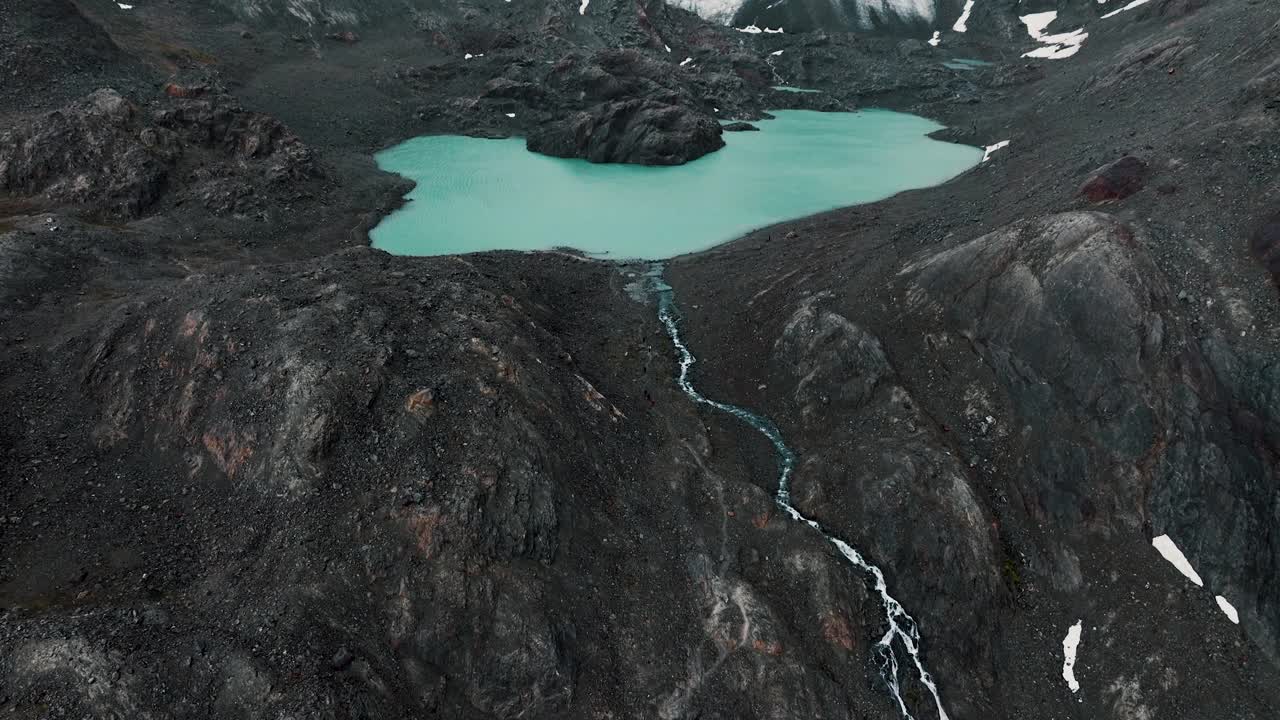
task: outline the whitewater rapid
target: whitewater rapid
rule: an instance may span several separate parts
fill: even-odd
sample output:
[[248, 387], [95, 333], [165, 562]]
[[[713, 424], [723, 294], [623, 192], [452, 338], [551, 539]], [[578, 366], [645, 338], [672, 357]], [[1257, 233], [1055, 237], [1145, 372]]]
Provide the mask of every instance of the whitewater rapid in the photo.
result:
[[774, 447], [779, 459], [779, 474], [775, 502], [791, 518], [810, 527], [835, 547], [849, 563], [872, 579], [885, 611], [886, 632], [876, 643], [873, 649], [881, 673], [904, 719], [914, 720], [901, 694], [899, 646], [905, 651], [921, 682], [931, 692], [940, 720], [950, 720], [942, 704], [937, 684], [925, 667], [921, 655], [921, 637], [916, 623], [899, 602], [889, 594], [884, 573], [845, 541], [827, 531], [821, 524], [802, 515], [791, 503], [789, 483], [797, 458], [786, 443], [776, 425], [767, 418], [740, 407], [708, 398], [696, 389], [689, 378], [690, 370], [696, 359], [681, 339], [679, 327], [679, 313], [674, 301], [674, 289], [663, 280], [663, 264], [654, 262], [648, 273], [649, 287], [658, 299], [658, 318], [666, 329], [679, 356], [680, 367], [677, 382], [682, 391], [697, 403], [709, 406], [738, 418], [765, 436]]

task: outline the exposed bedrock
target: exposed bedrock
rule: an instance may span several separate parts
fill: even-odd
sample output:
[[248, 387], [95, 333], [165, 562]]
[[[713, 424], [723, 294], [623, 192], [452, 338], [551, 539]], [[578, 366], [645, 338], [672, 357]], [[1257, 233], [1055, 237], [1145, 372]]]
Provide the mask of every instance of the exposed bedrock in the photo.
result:
[[[793, 479], [795, 504], [882, 564], [897, 595], [923, 625], [931, 662], [953, 717], [990, 715], [990, 698], [1003, 697], [1005, 707], [1020, 708], [1007, 662], [1027, 656], [1025, 623], [1061, 623], [1061, 634], [1079, 616], [1097, 619], [1116, 648], [1130, 642], [1143, 651], [1098, 651], [1090, 658], [1093, 679], [1130, 677], [1136, 685], [1161, 682], [1147, 667], [1152, 656], [1187, 680], [1186, 695], [1200, 696], [1197, 713], [1225, 712], [1224, 700], [1198, 678], [1193, 656], [1173, 657], [1191, 620], [1184, 610], [1123, 601], [1163, 571], [1148, 542], [1153, 535], [1169, 533], [1196, 562], [1210, 592], [1238, 599], [1244, 630], [1270, 654], [1276, 651], [1278, 597], [1270, 583], [1280, 551], [1268, 532], [1277, 500], [1274, 484], [1280, 375], [1261, 358], [1239, 355], [1217, 337], [1188, 340], [1165, 279], [1150, 259], [1145, 232], [1103, 212], [1072, 212], [1021, 221], [942, 252], [927, 252], [906, 263], [892, 281], [892, 296], [900, 299], [890, 325], [873, 317], [866, 326], [837, 290], [804, 288], [778, 319], [768, 362], [770, 411], [801, 458]], [[1187, 585], [1203, 619], [1224, 624], [1209, 594]], [[1111, 707], [1114, 692], [1095, 686], [1086, 702]]]
[[226, 97], [214, 95], [205, 88], [195, 89], [169, 84], [166, 99], [146, 107], [137, 105], [111, 89], [101, 89], [59, 110], [27, 118], [0, 133], [0, 192], [55, 203], [77, 204], [102, 214], [136, 218], [151, 209], [168, 193], [181, 199], [194, 199], [216, 213], [259, 211], [267, 195], [293, 195], [298, 185], [318, 173], [309, 150], [276, 119], [243, 109]]
[[[986, 639], [995, 626], [989, 609], [1003, 602], [993, 532], [959, 460], [898, 378], [878, 339], [845, 317], [823, 308], [824, 295], [820, 293], [800, 304], [773, 346], [773, 364], [791, 368], [791, 401], [803, 426], [802, 437], [822, 438], [805, 446], [793, 478], [793, 501], [798, 509], [849, 541], [887, 569], [900, 593], [903, 587], [913, 600], [909, 611], [936, 629], [937, 619], [946, 617], [948, 626], [967, 628], [967, 641], [954, 634], [943, 648], [929, 648], [936, 675], [946, 666], [947, 701], [959, 717], [968, 716], [992, 692], [991, 649]], [[953, 669], [969, 665], [971, 671], [957, 674]]]
[[[629, 300], [612, 267], [549, 254], [527, 260], [518, 280], [495, 277], [511, 256], [403, 259], [360, 248], [305, 262], [165, 279], [99, 304], [92, 321], [49, 326], [34, 336], [17, 334], [10, 313], [0, 314], [0, 334], [23, 338], [0, 361], [0, 377], [36, 363], [45, 370], [34, 382], [0, 385], [6, 407], [3, 499], [0, 648], [5, 710], [24, 720], [59, 713], [135, 717], [254, 717], [264, 712], [323, 717], [335, 707], [375, 717], [595, 718], [732, 718], [895, 717], [869, 651], [883, 612], [862, 578], [817, 534], [783, 516], [757, 481], [773, 475], [773, 464], [744, 470], [716, 455], [703, 420], [679, 392], [653, 309]], [[66, 254], [85, 230], [71, 221], [56, 234], [24, 225], [0, 234], [5, 265], [67, 267]], [[66, 295], [120, 260], [92, 228]], [[28, 303], [26, 287], [5, 285]]]
[[[702, 98], [706, 89], [695, 91], [673, 71], [672, 64], [635, 50], [606, 50], [588, 56], [568, 55], [556, 63], [544, 79], [531, 76], [528, 68], [510, 68], [507, 76], [490, 81], [485, 93], [490, 97], [514, 98], [543, 113], [547, 119], [529, 130], [527, 145], [529, 150], [559, 157], [579, 157], [595, 162], [618, 162], [657, 165], [679, 165], [723, 147], [722, 129]], [[741, 78], [711, 74], [705, 82], [711, 83], [711, 93], [732, 94], [720, 85], [742, 85]]]
[[1170, 389], [1177, 379], [1177, 341], [1169, 339], [1168, 289], [1130, 227], [1101, 213], [1070, 213], [1019, 223], [909, 266], [902, 274], [911, 313], [936, 317], [947, 331], [937, 342], [959, 344], [981, 357], [984, 366], [962, 390], [974, 413], [999, 418], [994, 439], [1016, 453], [1015, 467], [1006, 466], [1001, 473], [1012, 483], [1010, 500], [1038, 522], [1058, 526], [1058, 531], [1043, 538], [1029, 564], [1065, 590], [1080, 584], [1080, 567], [1066, 540], [1091, 532], [1137, 532], [1147, 519], [1145, 503], [1153, 478], [1147, 465], [1161, 447], [1170, 406]]
[[983, 361], [986, 370], [956, 392], [996, 404], [993, 413], [972, 402], [976, 415], [997, 417], [989, 450], [975, 443], [974, 451], [1004, 466], [1000, 471], [1013, 512], [1001, 513], [1006, 523], [1025, 511], [1028, 533], [1019, 545], [1027, 555], [1028, 567], [1064, 590], [1079, 586], [1084, 572], [1078, 552], [1093, 540], [1171, 534], [1199, 563], [1210, 589], [1240, 598], [1247, 631], [1274, 654], [1280, 622], [1280, 596], [1269, 582], [1280, 556], [1280, 545], [1262, 529], [1273, 523], [1278, 490], [1263, 478], [1275, 477], [1280, 379], [1272, 365], [1234, 351], [1214, 334], [1192, 342], [1174, 319], [1168, 286], [1147, 255], [1148, 238], [1109, 215], [1071, 212], [1015, 225], [910, 266], [904, 274], [911, 311], [936, 314], [948, 331], [945, 341], [967, 344]]
[[576, 157], [599, 163], [618, 162], [652, 165], [680, 165], [724, 146], [721, 127], [715, 119], [690, 108], [649, 100], [628, 100], [601, 104], [558, 121], [549, 122], [532, 130], [527, 140], [528, 150], [558, 157]]

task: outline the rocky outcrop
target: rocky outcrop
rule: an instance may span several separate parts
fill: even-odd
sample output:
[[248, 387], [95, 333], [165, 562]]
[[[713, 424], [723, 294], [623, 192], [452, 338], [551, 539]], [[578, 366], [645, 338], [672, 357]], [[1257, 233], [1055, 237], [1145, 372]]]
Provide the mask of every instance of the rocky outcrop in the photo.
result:
[[596, 163], [617, 162], [651, 165], [680, 165], [724, 146], [721, 127], [715, 119], [687, 107], [650, 100], [627, 100], [604, 103], [564, 119], [547, 123], [531, 131], [526, 142], [529, 150], [558, 157], [586, 159]]
[[[701, 378], [734, 372], [731, 391], [771, 414], [799, 458], [793, 477], [793, 503], [881, 562], [895, 591], [916, 618], [948, 619], [925, 630], [931, 671], [950, 685], [950, 716], [1001, 717], [981, 700], [1014, 680], [1005, 665], [1012, 658], [1047, 658], [1035, 673], [1058, 680], [1061, 652], [1025, 651], [1016, 636], [1045, 623], [1042, 643], [1058, 649], [1067, 627], [1083, 616], [1126, 620], [1085, 631], [1127, 648], [1117, 655], [1095, 644], [1091, 658], [1094, 689], [1081, 691], [1080, 700], [1107, 718], [1120, 678], [1152, 708], [1192, 717], [1221, 715], [1237, 696], [1225, 697], [1216, 681], [1199, 687], [1196, 710], [1150, 696], [1161, 680], [1143, 655], [1159, 653], [1169, 673], [1196, 675], [1203, 634], [1188, 631], [1192, 621], [1229, 636], [1210, 653], [1236, 646], [1231, 626], [1215, 607], [1213, 594], [1228, 596], [1241, 612], [1253, 669], [1270, 673], [1279, 599], [1268, 584], [1280, 553], [1270, 534], [1254, 531], [1272, 522], [1275, 437], [1279, 436], [1275, 365], [1216, 336], [1191, 341], [1183, 308], [1149, 250], [1158, 246], [1142, 227], [1100, 212], [1069, 212], [1020, 221], [942, 250], [926, 248], [885, 264], [884, 275], [859, 272], [887, 252], [878, 234], [844, 266], [825, 268], [850, 249], [845, 232], [893, 205], [889, 202], [857, 214], [805, 220], [781, 247], [763, 230], [730, 281], [719, 281], [728, 250], [676, 263], [676, 288], [707, 304], [735, 295], [735, 312], [703, 311], [726, 350], [722, 360], [699, 355]], [[1153, 535], [1175, 537], [1205, 579], [1205, 589], [1187, 584], [1149, 549]], [[769, 276], [738, 296], [730, 289], [750, 266], [773, 263]], [[1248, 689], [1250, 672], [1233, 679], [1261, 718], [1277, 701]], [[814, 262], [805, 259], [823, 243], [806, 241], [811, 233], [841, 249]], [[1016, 692], [1003, 694], [1007, 717], [1024, 717]], [[998, 640], [996, 628], [1020, 628]], [[1131, 599], [1161, 587], [1146, 601]], [[753, 358], [768, 356], [762, 370]]]
[[[50, 706], [73, 716], [159, 718], [182, 713], [238, 719], [266, 706], [283, 716], [325, 716], [327, 706], [367, 717], [595, 718], [605, 711], [624, 720], [691, 717], [785, 718], [896, 716], [876, 682], [865, 640], [880, 631], [875, 594], [821, 536], [783, 516], [751, 474], [714, 463], [705, 422], [670, 381], [676, 372], [651, 306], [630, 300], [614, 266], [553, 254], [522, 256], [519, 280], [505, 274], [514, 254], [408, 259], [364, 248], [301, 262], [158, 279], [94, 306], [93, 321], [26, 329], [7, 295], [0, 307], [0, 337], [24, 339], [0, 345], [0, 440], [1, 507], [0, 606], [0, 709], [21, 719], [43, 717]], [[95, 257], [107, 232], [68, 227], [54, 234], [36, 224], [0, 234], [0, 266], [26, 266], [78, 247], [76, 276], [0, 283], [0, 294], [18, 290], [24, 305], [52, 283], [112, 282], [120, 273], [120, 256]], [[46, 373], [15, 383], [19, 367], [51, 362]]]
[[722, 125], [722, 130], [727, 132], [759, 131], [758, 127], [750, 123], [739, 121]]
[[29, 118], [0, 134], [0, 191], [9, 195], [84, 206], [96, 212], [136, 218], [153, 207], [166, 194], [197, 200], [215, 212], [244, 212], [260, 206], [266, 197], [253, 197], [260, 192], [293, 192], [285, 185], [303, 181], [317, 172], [309, 150], [276, 119], [244, 110], [225, 98], [190, 99], [204, 95], [183, 87], [182, 92], [166, 92], [175, 101], [144, 108], [105, 88], [56, 112]]
[[144, 136], [140, 129], [144, 123], [141, 110], [112, 90], [99, 90], [83, 101], [10, 129], [0, 135], [0, 190], [12, 195], [28, 196], [41, 195], [55, 201], [92, 205], [117, 214], [135, 217], [157, 201], [180, 154], [175, 142], [154, 130]]

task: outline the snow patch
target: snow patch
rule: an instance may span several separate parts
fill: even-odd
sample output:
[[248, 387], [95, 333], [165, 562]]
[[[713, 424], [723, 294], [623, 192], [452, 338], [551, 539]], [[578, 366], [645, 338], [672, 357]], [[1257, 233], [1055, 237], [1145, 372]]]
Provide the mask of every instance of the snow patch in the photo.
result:
[[1062, 676], [1073, 694], [1079, 691], [1080, 685], [1074, 674], [1074, 667], [1076, 660], [1078, 647], [1081, 640], [1082, 630], [1082, 621], [1078, 619], [1075, 624], [1070, 627], [1062, 642], [1064, 658], [1062, 669]]
[[1204, 583], [1185, 556], [1168, 535], [1162, 535], [1152, 540], [1152, 544], [1166, 560], [1175, 566], [1181, 573], [1198, 586], [1203, 587]]
[[1027, 28], [1030, 35], [1033, 39], [1039, 40], [1043, 35], [1043, 30], [1056, 19], [1058, 15], [1057, 11], [1046, 11], [1048, 12], [1035, 13], [1020, 17], [1020, 19]]
[[1010, 140], [1004, 140], [984, 148], [984, 155], [981, 161], [985, 163], [989, 160], [993, 153], [1008, 146], [1010, 144]]
[[1233, 624], [1239, 624], [1239, 616], [1237, 611], [1231, 603], [1219, 594], [1216, 598], [1218, 606]]
[[122, 10], [130, 10], [134, 8], [134, 5], [130, 4], [121, 3], [117, 2], [118, 7]]
[[1056, 11], [1039, 12], [1020, 17], [1030, 36], [1043, 45], [1021, 55], [1025, 57], [1052, 59], [1061, 59], [1073, 56], [1078, 52], [1089, 35], [1083, 28], [1069, 32], [1045, 36], [1044, 31], [1059, 16]]
[[975, 4], [975, 0], [966, 0], [966, 2], [961, 15], [954, 25], [953, 30], [957, 32], [963, 33], [967, 32], [967, 21]]
[[513, 113], [505, 113], [506, 117], [511, 118], [515, 118], [517, 114]]
[[740, 32], [750, 34], [759, 34], [763, 33], [774, 34], [782, 34], [785, 30], [781, 27], [775, 29], [767, 27], [761, 28], [753, 23], [748, 26], [740, 28], [734, 28]]
[[940, 31], [934, 31], [933, 35], [930, 40], [927, 41], [929, 45], [936, 47], [940, 44]]
[[778, 50], [771, 53], [769, 54], [772, 56], [781, 56], [784, 52], [784, 50]]
[[1101, 16], [1101, 19], [1106, 19], [1145, 4], [1150, 0], [1132, 0], [1131, 2], [1115, 10]]
[[678, 65], [682, 67], [683, 67], [687, 65], [693, 61], [693, 57], [687, 57]]
[[584, 15], [589, 5], [590, 0], [582, 0], [579, 11], [580, 15]]
[[[1068, 45], [1047, 45], [1033, 50], [1023, 54], [1022, 57], [1026, 57], [1050, 59], [1064, 59], [1075, 55], [1081, 48], [1081, 44], [1070, 44]], [[1080, 38], [1081, 42], [1087, 37], [1087, 34]]]
[[672, 51], [669, 45], [664, 45], [664, 48], [667, 53], [673, 52]]

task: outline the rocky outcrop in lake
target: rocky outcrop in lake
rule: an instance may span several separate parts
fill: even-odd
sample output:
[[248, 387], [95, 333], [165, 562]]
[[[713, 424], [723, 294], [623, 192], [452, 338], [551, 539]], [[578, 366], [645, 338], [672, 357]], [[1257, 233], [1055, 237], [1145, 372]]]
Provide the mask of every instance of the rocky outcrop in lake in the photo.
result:
[[528, 150], [558, 157], [579, 157], [594, 162], [617, 162], [650, 165], [679, 165], [724, 147], [721, 128], [715, 119], [685, 107], [648, 100], [630, 100], [602, 104], [562, 120], [551, 122], [533, 129], [527, 140]]

